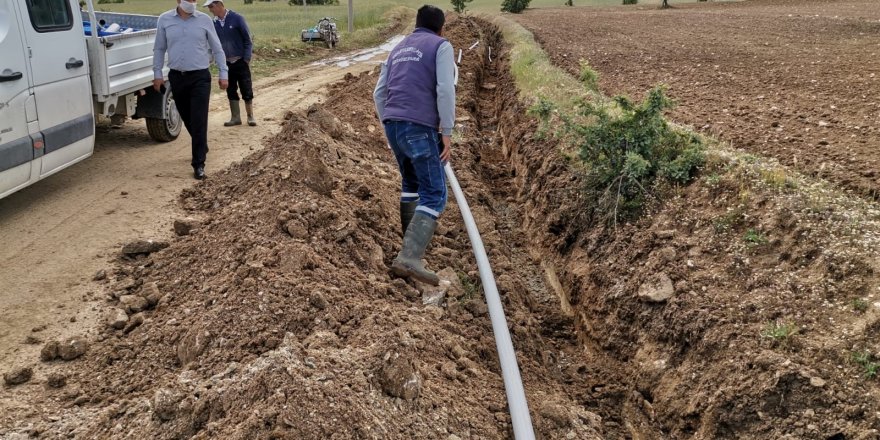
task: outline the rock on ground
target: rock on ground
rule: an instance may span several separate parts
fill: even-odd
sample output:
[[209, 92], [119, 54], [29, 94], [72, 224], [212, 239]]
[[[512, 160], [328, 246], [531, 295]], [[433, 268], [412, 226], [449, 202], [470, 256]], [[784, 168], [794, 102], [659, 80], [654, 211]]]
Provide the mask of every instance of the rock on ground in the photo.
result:
[[32, 368], [28, 367], [15, 367], [10, 372], [3, 374], [4, 382], [5, 384], [10, 386], [22, 384], [28, 382], [32, 378], [33, 374]]

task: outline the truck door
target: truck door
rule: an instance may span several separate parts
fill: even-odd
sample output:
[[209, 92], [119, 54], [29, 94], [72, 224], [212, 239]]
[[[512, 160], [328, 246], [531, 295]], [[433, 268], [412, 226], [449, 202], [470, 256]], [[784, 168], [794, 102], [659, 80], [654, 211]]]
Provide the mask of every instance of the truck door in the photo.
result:
[[29, 96], [29, 81], [27, 51], [23, 41], [21, 26], [12, 2], [4, 1], [0, 3], [0, 65], [0, 198], [27, 184], [31, 178], [31, 162], [34, 158], [34, 151], [28, 131], [26, 108]]
[[22, 0], [27, 11], [21, 11], [26, 45], [28, 46], [33, 88], [40, 131], [44, 141], [40, 178], [44, 177], [91, 155], [93, 150], [95, 129], [86, 45], [82, 25], [82, 19], [77, 0]]

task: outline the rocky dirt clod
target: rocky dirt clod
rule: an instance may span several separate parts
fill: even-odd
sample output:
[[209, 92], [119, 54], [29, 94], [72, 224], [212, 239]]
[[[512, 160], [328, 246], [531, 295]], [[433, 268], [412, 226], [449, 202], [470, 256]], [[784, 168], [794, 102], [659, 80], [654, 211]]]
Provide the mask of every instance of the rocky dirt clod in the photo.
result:
[[137, 240], [124, 245], [121, 250], [122, 254], [129, 256], [141, 254], [150, 254], [159, 251], [168, 247], [169, 243], [164, 241], [144, 240]]
[[17, 385], [22, 384], [28, 382], [32, 378], [33, 374], [32, 368], [28, 367], [16, 367], [11, 370], [3, 375], [4, 383], [9, 386]]

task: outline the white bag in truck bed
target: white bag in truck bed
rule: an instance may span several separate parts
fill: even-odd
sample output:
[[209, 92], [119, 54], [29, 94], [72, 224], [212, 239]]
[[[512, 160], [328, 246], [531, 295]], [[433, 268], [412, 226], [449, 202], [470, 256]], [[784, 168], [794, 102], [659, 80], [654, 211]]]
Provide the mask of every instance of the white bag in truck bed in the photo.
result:
[[[118, 96], [127, 94], [151, 85], [153, 77], [152, 66], [153, 48], [158, 17], [144, 15], [112, 13], [94, 13], [99, 24], [105, 26], [115, 23], [125, 28], [134, 28], [136, 31], [114, 35], [100, 36], [96, 38], [85, 36], [86, 40], [91, 74], [91, 81], [95, 100], [99, 102], [114, 101]], [[91, 18], [84, 11], [83, 19], [87, 21]], [[96, 27], [92, 23], [92, 30]]]

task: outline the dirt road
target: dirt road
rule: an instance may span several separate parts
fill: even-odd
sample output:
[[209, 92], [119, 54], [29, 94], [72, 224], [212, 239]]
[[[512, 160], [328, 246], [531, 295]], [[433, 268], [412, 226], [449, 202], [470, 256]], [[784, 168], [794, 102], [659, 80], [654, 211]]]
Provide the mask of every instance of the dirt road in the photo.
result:
[[[89, 282], [124, 241], [144, 238], [162, 238], [170, 235], [173, 220], [180, 215], [175, 199], [182, 189], [194, 185], [189, 164], [190, 138], [185, 132], [174, 142], [161, 144], [150, 141], [142, 121], [128, 121], [121, 129], [112, 129], [106, 125], [99, 126], [94, 156], [85, 161], [0, 201], [0, 360], [0, 368], [5, 368], [26, 356], [32, 358], [40, 349], [39, 341], [52, 337], [78, 333], [94, 328], [95, 312], [94, 301], [104, 301], [93, 293]], [[309, 65], [258, 81], [255, 86], [258, 126], [226, 128], [221, 124], [229, 118], [225, 96], [216, 92], [212, 97], [209, 134], [208, 176], [262, 147], [262, 139], [278, 132], [282, 116], [286, 111], [307, 106], [322, 99], [325, 87], [345, 75], [370, 69], [384, 58], [379, 49], [354, 61]]]

